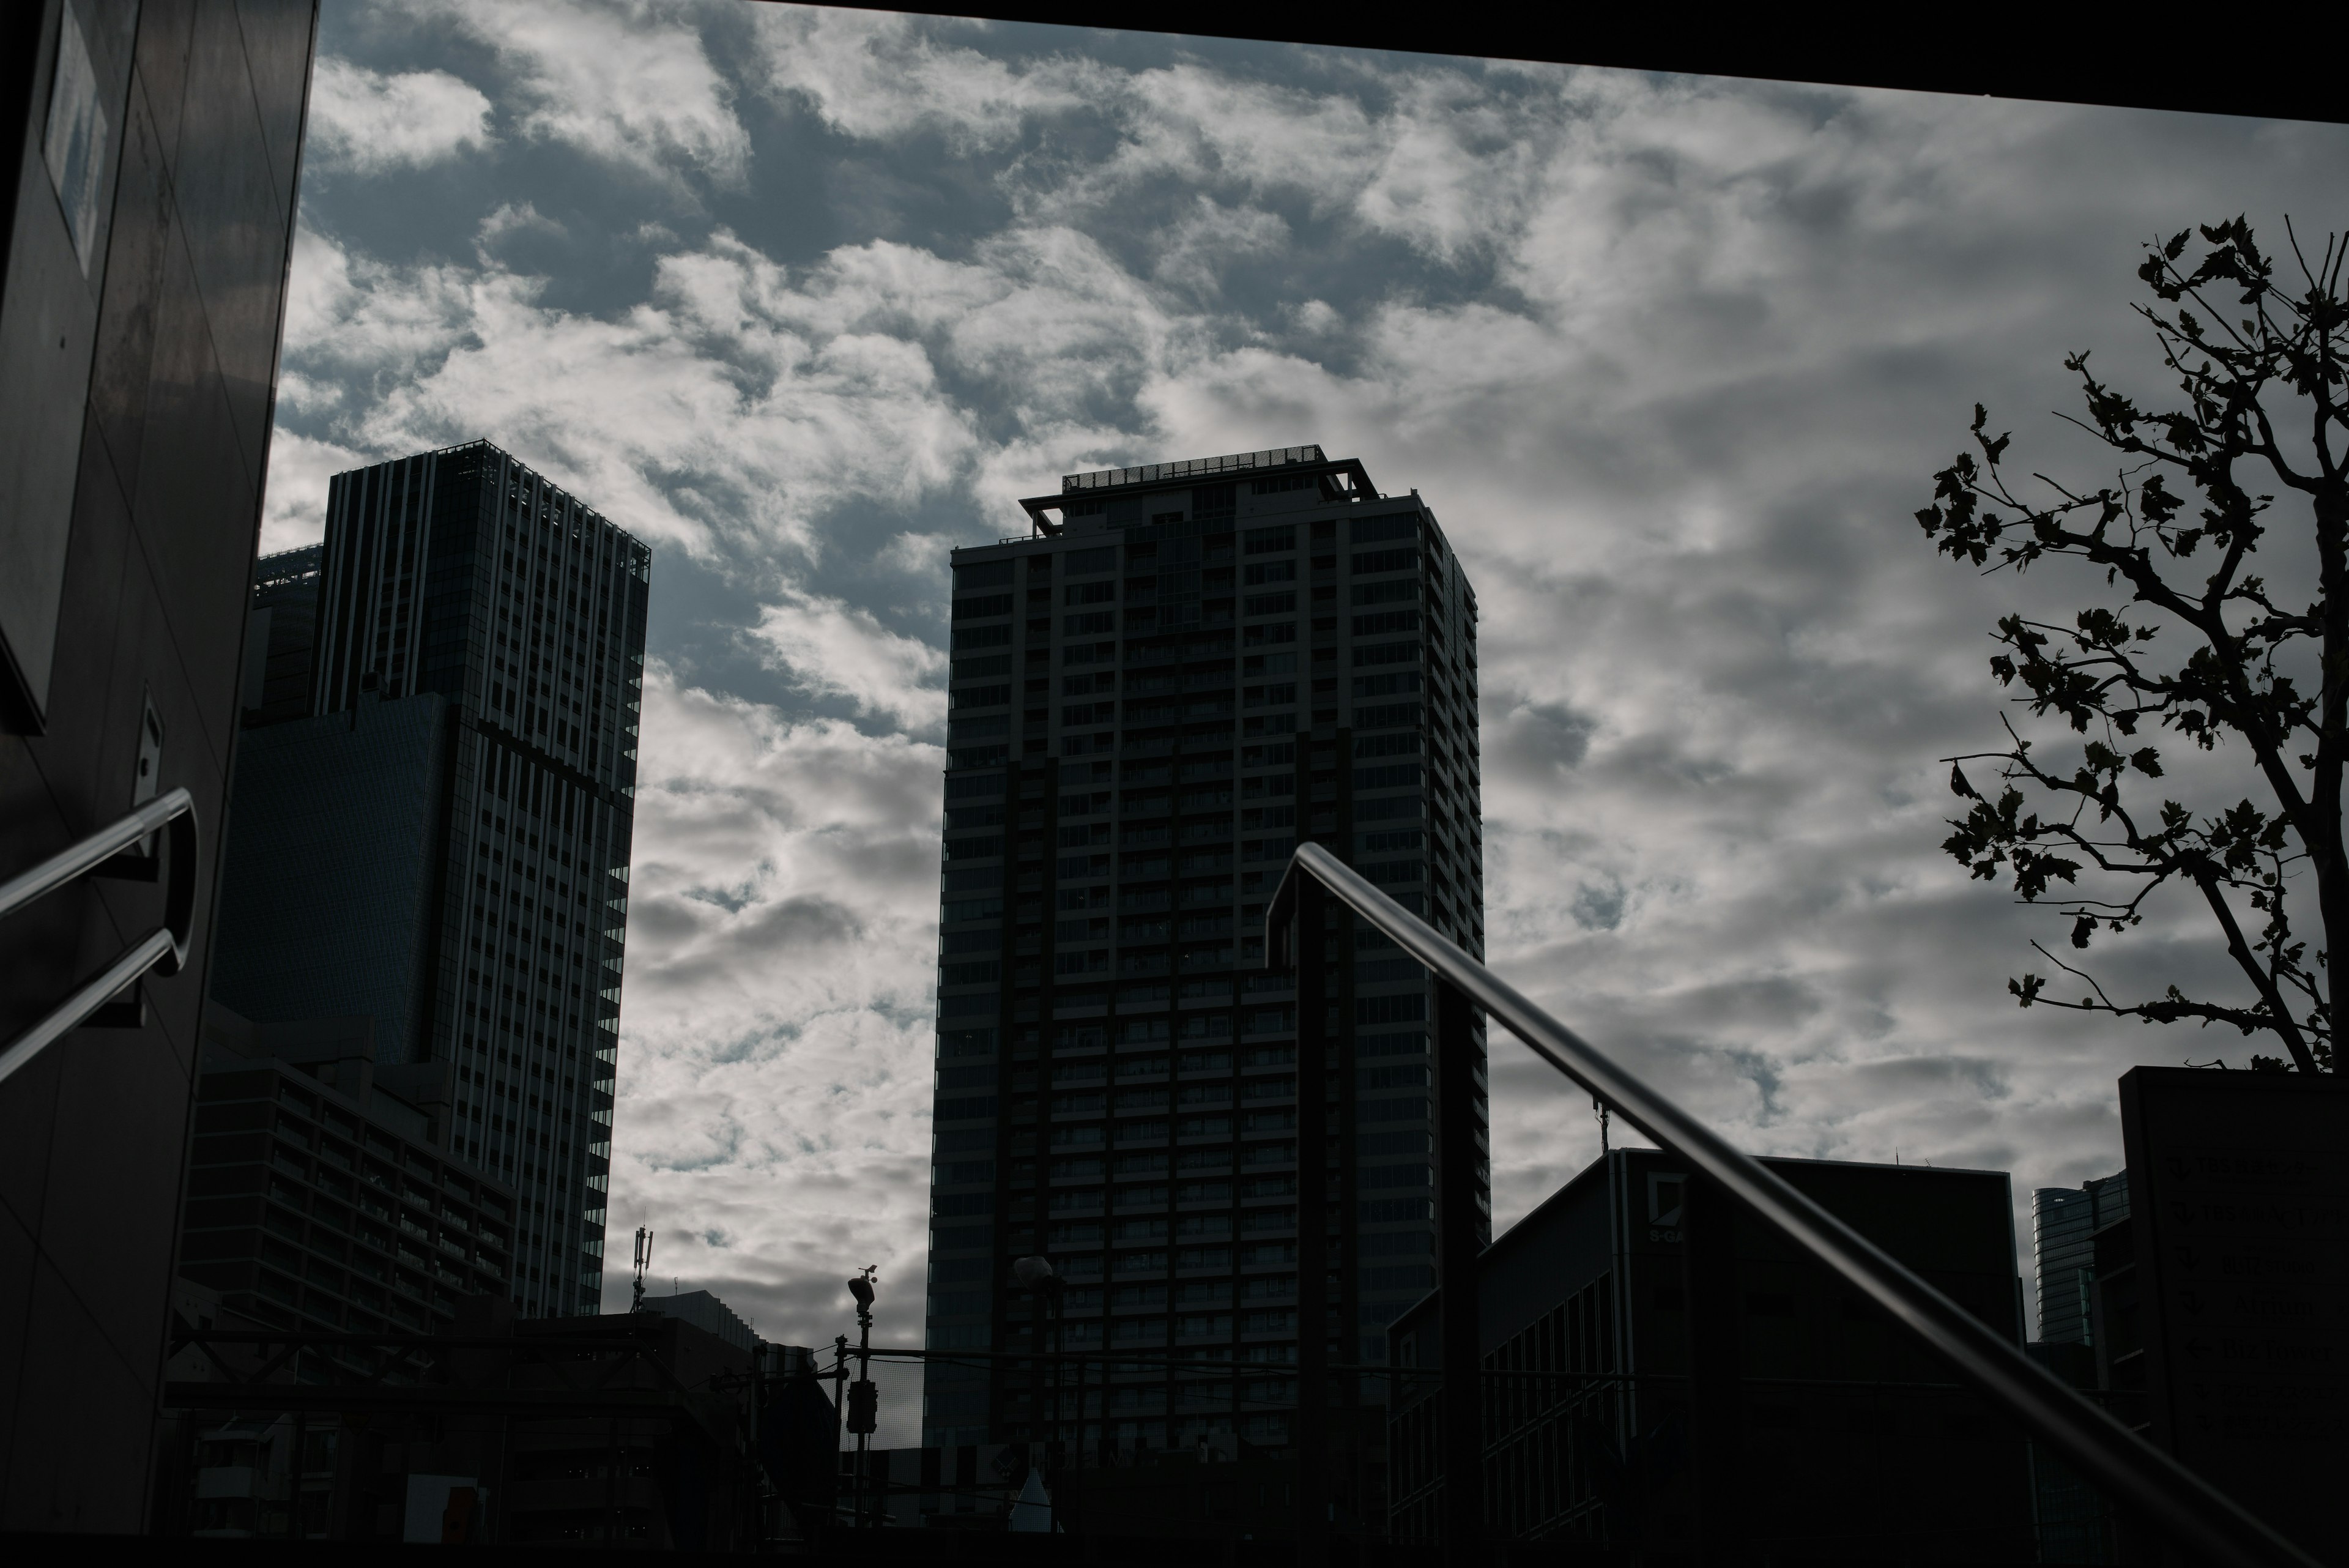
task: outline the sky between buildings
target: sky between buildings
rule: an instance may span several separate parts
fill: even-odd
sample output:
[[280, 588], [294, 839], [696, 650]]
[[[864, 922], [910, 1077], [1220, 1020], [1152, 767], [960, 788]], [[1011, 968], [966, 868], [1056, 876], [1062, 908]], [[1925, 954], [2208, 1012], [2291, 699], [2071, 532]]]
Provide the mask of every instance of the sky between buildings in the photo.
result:
[[[655, 1226], [658, 1282], [714, 1289], [769, 1337], [819, 1344], [851, 1327], [843, 1277], [878, 1263], [880, 1340], [911, 1345], [921, 1330], [948, 548], [1024, 531], [1015, 501], [1086, 468], [1315, 441], [1433, 503], [1480, 597], [1489, 952], [1503, 972], [1757, 1152], [2010, 1169], [2019, 1198], [2118, 1166], [2114, 1081], [2128, 1065], [2242, 1054], [2243, 1041], [2014, 1010], [2002, 984], [2058, 927], [1944, 858], [1947, 757], [1997, 740], [1986, 631], [2003, 609], [2088, 603], [2076, 578], [1979, 578], [1936, 558], [1911, 520], [1981, 400], [2030, 466], [2099, 483], [2096, 451], [2050, 412], [2077, 406], [2063, 355], [2090, 348], [2103, 373], [2158, 392], [2133, 275], [2144, 240], [2245, 212], [2266, 240], [2341, 227], [2349, 129], [723, 3], [631, 5], [326, 0], [316, 78], [264, 548], [316, 539], [330, 472], [483, 436], [581, 494], [656, 551], [605, 1301], [622, 1303], [628, 1231]], [[1494, 1064], [1495, 1220], [1505, 1225], [1596, 1153], [1588, 1101], [1504, 1043]], [[2190, 910], [2178, 905], [2105, 961], [2120, 984], [2215, 969]], [[2179, 758], [2189, 799], [2231, 787]]]

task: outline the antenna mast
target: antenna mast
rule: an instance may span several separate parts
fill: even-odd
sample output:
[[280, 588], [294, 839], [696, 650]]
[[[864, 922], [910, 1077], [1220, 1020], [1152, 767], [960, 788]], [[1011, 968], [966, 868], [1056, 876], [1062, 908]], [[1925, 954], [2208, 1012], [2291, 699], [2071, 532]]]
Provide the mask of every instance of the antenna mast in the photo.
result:
[[631, 1313], [641, 1313], [645, 1291], [645, 1276], [650, 1262], [654, 1232], [649, 1229], [640, 1226], [636, 1232], [634, 1260], [635, 1277]]

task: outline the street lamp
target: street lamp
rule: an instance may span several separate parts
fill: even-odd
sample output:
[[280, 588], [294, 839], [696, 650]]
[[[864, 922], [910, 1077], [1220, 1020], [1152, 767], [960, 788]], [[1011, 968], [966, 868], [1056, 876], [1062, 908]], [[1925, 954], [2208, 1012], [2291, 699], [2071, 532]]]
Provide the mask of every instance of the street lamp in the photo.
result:
[[856, 1303], [859, 1329], [859, 1376], [847, 1390], [846, 1430], [855, 1435], [857, 1455], [853, 1501], [858, 1528], [866, 1524], [863, 1504], [870, 1439], [877, 1426], [877, 1390], [870, 1379], [870, 1342], [876, 1266], [870, 1265], [845, 1283]]

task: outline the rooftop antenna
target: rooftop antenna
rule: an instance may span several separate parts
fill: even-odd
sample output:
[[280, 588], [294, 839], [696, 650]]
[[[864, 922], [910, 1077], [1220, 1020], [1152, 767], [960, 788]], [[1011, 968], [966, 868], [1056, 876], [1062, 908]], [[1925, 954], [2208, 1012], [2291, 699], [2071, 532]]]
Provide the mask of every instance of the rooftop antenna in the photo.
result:
[[1609, 1153], [1610, 1109], [1603, 1100], [1594, 1096], [1593, 1106], [1599, 1127], [1602, 1158]]
[[645, 1276], [650, 1262], [654, 1232], [649, 1229], [640, 1226], [636, 1232], [634, 1260], [635, 1275], [631, 1313], [641, 1313], [645, 1292]]

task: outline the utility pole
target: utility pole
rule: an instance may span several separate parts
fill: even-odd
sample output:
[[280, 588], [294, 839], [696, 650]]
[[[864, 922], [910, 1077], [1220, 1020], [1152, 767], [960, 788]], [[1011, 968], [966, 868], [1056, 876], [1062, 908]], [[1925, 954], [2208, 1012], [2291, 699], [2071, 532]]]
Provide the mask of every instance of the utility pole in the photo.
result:
[[871, 1264], [846, 1283], [857, 1304], [857, 1318], [860, 1330], [858, 1377], [849, 1387], [847, 1429], [856, 1437], [856, 1480], [854, 1497], [857, 1528], [867, 1527], [864, 1508], [865, 1473], [868, 1462], [870, 1438], [877, 1425], [877, 1391], [869, 1377], [872, 1307], [874, 1297], [874, 1281], [878, 1268]]
[[[835, 1362], [833, 1376], [834, 1384], [835, 1437], [835, 1455], [838, 1450], [839, 1437], [847, 1415], [845, 1390], [848, 1358], [847, 1337], [843, 1334], [835, 1338]], [[852, 1475], [852, 1507], [861, 1482], [860, 1479]]]

